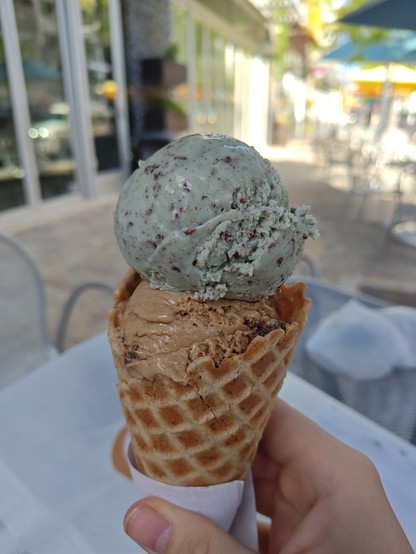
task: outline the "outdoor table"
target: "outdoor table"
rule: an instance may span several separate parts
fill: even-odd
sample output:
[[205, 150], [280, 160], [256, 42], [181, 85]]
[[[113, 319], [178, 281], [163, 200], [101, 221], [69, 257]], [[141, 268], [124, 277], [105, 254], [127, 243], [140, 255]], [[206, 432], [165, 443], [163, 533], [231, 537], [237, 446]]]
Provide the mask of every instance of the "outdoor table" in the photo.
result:
[[[141, 550], [124, 534], [122, 523], [125, 512], [138, 496], [131, 481], [113, 463], [114, 453], [120, 446], [120, 431], [125, 427], [116, 389], [116, 373], [106, 335], [100, 334], [70, 350], [0, 390], [0, 419], [2, 426], [0, 437], [0, 553], [25, 552], [29, 554], [92, 554], [136, 553]], [[282, 389], [281, 397], [339, 437], [367, 453], [378, 467], [389, 499], [411, 542], [416, 548], [416, 448], [355, 412], [293, 374], [289, 374]]]

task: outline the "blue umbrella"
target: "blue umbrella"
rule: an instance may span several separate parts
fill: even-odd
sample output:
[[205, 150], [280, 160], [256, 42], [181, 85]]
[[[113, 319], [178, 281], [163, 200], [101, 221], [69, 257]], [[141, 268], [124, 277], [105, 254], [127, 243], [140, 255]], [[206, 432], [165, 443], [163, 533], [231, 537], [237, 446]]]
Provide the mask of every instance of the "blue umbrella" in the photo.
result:
[[349, 24], [370, 26], [374, 26], [382, 28], [401, 29], [416, 30], [416, 0], [372, 0], [360, 8], [348, 14], [339, 20], [340, 22]]
[[370, 45], [365, 46], [349, 42], [325, 54], [322, 59], [330, 61], [357, 62], [412, 63], [416, 63], [416, 33], [406, 33], [399, 36], [391, 36]]

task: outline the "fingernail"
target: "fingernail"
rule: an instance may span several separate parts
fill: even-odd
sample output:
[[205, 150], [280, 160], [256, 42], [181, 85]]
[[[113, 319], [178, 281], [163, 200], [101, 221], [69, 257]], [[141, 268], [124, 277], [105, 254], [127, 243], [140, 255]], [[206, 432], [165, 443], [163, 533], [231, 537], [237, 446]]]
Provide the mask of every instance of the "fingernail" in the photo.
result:
[[172, 527], [171, 523], [158, 512], [152, 508], [146, 505], [139, 505], [127, 514], [124, 524], [125, 531], [130, 538], [146, 549], [149, 549], [158, 554], [162, 554], [167, 546], [171, 533]]

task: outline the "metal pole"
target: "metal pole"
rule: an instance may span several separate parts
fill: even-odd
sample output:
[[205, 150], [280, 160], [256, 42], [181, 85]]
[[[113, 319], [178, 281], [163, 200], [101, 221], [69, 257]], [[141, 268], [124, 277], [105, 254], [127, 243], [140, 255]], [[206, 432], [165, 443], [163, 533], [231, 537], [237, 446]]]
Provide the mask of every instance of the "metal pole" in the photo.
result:
[[0, 18], [2, 29], [6, 63], [9, 80], [10, 94], [17, 145], [20, 160], [24, 172], [23, 183], [25, 200], [28, 204], [35, 205], [41, 201], [41, 191], [38, 171], [33, 142], [28, 135], [28, 131], [31, 125], [25, 81], [17, 27], [13, 2], [12, 0], [0, 0]]
[[195, 23], [192, 16], [188, 11], [187, 18], [187, 38], [186, 45], [187, 53], [186, 53], [188, 62], [187, 65], [187, 74], [188, 96], [187, 102], [188, 106], [188, 126], [191, 131], [195, 131], [196, 115], [196, 79], [195, 70], [196, 66], [195, 53], [196, 42], [195, 33]]
[[380, 101], [380, 106], [379, 121], [378, 126], [376, 130], [376, 140], [380, 140], [387, 127], [391, 111], [392, 97], [393, 91], [392, 78], [393, 64], [389, 63], [386, 68], [386, 79], [383, 85], [382, 93]]
[[109, 18], [110, 26], [112, 63], [113, 77], [117, 86], [117, 91], [115, 101], [115, 114], [119, 159], [124, 176], [127, 177], [131, 172], [131, 160], [129, 154], [131, 149], [130, 142], [130, 132], [128, 120], [128, 111], [127, 94], [123, 27], [120, 0], [109, 0]]
[[92, 130], [87, 70], [84, 41], [82, 33], [82, 20], [79, 1], [56, 0], [57, 14], [62, 41], [61, 49], [63, 70], [65, 77], [65, 88], [70, 108], [70, 126], [77, 170], [77, 179], [82, 194], [87, 197], [93, 197], [97, 195], [95, 179], [96, 173], [96, 157]]

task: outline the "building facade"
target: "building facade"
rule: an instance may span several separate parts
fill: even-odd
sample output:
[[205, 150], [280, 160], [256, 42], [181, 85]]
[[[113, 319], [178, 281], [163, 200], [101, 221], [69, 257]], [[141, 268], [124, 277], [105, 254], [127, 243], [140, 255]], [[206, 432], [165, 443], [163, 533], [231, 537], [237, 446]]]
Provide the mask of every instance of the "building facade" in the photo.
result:
[[[132, 168], [135, 154], [153, 135], [144, 131], [146, 101], [163, 104], [165, 111], [182, 115], [181, 125], [154, 133], [157, 139], [170, 140], [179, 134], [223, 132], [259, 146], [268, 142], [271, 133], [270, 104], [270, 60], [274, 52], [267, 21], [260, 11], [248, 0], [57, 0], [1, 0], [0, 6], [0, 211], [28, 204], [34, 205], [59, 194], [76, 194], [93, 197], [107, 179], [123, 181]], [[143, 83], [143, 61], [147, 59], [169, 60], [185, 70], [178, 82], [162, 84], [162, 89]]]

